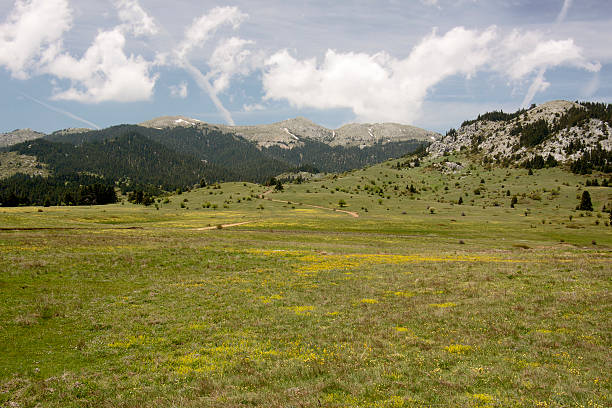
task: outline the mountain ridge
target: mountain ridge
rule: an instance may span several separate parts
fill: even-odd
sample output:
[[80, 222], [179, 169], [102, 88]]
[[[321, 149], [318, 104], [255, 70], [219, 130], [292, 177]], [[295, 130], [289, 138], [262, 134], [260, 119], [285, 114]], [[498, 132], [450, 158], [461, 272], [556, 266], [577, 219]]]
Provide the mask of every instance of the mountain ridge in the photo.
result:
[[268, 124], [232, 126], [219, 124], [210, 124], [191, 118], [180, 116], [163, 116], [146, 121], [139, 124], [141, 126], [159, 129], [181, 126], [188, 127], [203, 127], [217, 129], [223, 132], [233, 133], [266, 148], [276, 146], [286, 149], [303, 146], [303, 138], [312, 139], [333, 146], [353, 146], [364, 147], [376, 144], [411, 140], [430, 141], [436, 140], [442, 136], [438, 133], [413, 126], [396, 123], [382, 123], [366, 124], [352, 123], [344, 125], [336, 129], [329, 129], [306, 118], [298, 116], [298, 117]]
[[550, 158], [557, 162], [562, 163], [578, 160], [590, 152], [598, 150], [606, 152], [612, 151], [612, 105], [583, 102], [579, 103], [556, 100], [510, 114], [499, 112], [489, 112], [474, 120], [464, 122], [458, 130], [452, 129], [440, 139], [433, 142], [427, 149], [432, 156], [436, 157], [449, 153], [466, 150], [481, 153], [486, 161], [520, 165], [525, 165], [537, 157]]

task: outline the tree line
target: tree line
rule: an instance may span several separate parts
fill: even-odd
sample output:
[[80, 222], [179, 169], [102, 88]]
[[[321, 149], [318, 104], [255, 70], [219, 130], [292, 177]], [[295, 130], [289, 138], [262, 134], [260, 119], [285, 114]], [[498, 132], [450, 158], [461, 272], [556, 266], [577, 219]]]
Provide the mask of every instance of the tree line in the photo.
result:
[[79, 175], [69, 175], [45, 177], [39, 176], [30, 176], [22, 174], [16, 174], [9, 178], [0, 180], [0, 206], [6, 207], [35, 205], [44, 206], [71, 205], [99, 205], [115, 203], [117, 199], [114, 184], [95, 176]]

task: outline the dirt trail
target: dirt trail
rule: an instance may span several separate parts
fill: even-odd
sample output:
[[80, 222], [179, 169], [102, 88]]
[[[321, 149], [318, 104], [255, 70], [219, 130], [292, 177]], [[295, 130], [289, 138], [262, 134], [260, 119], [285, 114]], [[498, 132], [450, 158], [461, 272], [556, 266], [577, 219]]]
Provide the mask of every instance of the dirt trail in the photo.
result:
[[226, 228], [243, 225], [248, 224], [253, 222], [255, 221], [246, 221], [244, 222], [235, 223], [227, 224], [222, 224], [220, 228], [219, 229], [219, 225], [207, 227], [197, 228], [193, 230], [200, 231], [210, 230], [221, 229]]
[[[344, 213], [349, 215], [355, 218], [359, 218], [359, 214], [356, 212], [320, 206], [301, 203], [298, 204], [307, 207], [321, 209], [331, 211]], [[265, 197], [275, 190], [271, 189], [260, 195], [260, 199], [266, 199], [270, 201], [275, 202], [289, 204], [296, 204], [289, 201], [279, 200]]]

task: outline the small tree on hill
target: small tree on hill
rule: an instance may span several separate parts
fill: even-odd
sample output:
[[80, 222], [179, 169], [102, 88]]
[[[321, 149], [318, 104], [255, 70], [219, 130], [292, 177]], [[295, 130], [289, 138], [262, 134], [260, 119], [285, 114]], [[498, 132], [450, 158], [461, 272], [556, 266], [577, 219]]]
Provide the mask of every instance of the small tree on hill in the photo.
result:
[[579, 210], [586, 211], [593, 211], [593, 207], [591, 199], [590, 194], [589, 192], [585, 190], [582, 195], [580, 204], [577, 209]]

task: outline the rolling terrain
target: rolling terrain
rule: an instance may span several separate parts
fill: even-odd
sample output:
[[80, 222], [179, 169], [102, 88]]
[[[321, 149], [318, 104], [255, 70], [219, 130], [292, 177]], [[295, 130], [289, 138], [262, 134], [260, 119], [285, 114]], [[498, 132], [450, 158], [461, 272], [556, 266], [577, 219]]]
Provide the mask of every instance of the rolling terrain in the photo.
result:
[[565, 163], [578, 160], [590, 151], [599, 150], [607, 153], [607, 160], [610, 161], [612, 148], [612, 105], [585, 103], [580, 104], [566, 101], [552, 101], [544, 104], [510, 114], [499, 112], [490, 112], [480, 116], [476, 120], [465, 121], [458, 130], [452, 129], [442, 138], [434, 142], [427, 150], [435, 157], [448, 152], [467, 151], [478, 151], [488, 161], [507, 165], [523, 164], [537, 157], [550, 158], [557, 162]]
[[[284, 183], [281, 190], [245, 182], [222, 183], [162, 197], [149, 207], [124, 202], [102, 207], [21, 207], [0, 209], [0, 299], [0, 354], [0, 404], [11, 406], [229, 406], [384, 407], [455, 406], [459, 407], [608, 406], [612, 403], [610, 379], [610, 273], [612, 240], [609, 211], [612, 195], [606, 174], [579, 175], [558, 167], [534, 170], [484, 166], [468, 154], [453, 154], [436, 158], [404, 158], [299, 184]], [[593, 211], [575, 210], [585, 190], [590, 193]], [[461, 165], [449, 171], [448, 162]], [[337, 210], [356, 212], [358, 218]]]
[[[178, 188], [188, 189], [203, 182], [234, 181], [240, 180], [261, 183], [281, 173], [301, 171], [315, 172], [336, 172], [359, 168], [377, 163], [415, 151], [428, 143], [416, 132], [386, 134], [385, 139], [373, 139], [366, 144], [356, 145], [349, 143], [326, 143], [305, 128], [290, 128], [300, 135], [300, 143], [287, 148], [274, 143], [259, 144], [233, 129], [200, 123], [192, 119], [180, 117], [163, 117], [138, 125], [120, 125], [96, 131], [85, 129], [66, 129], [19, 143], [15, 140], [2, 150], [34, 158], [33, 167], [46, 168], [51, 176], [62, 176], [81, 173], [98, 175], [108, 183], [117, 183], [124, 190], [146, 186], [150, 189], [174, 190]], [[252, 127], [260, 132], [277, 127], [274, 124]], [[0, 177], [8, 177], [15, 173], [7, 170]], [[295, 123], [301, 121], [296, 119], [288, 122]], [[382, 129], [387, 125], [376, 125]]]
[[[555, 103], [560, 110], [543, 130], [537, 110], [487, 113], [445, 136], [448, 148], [434, 142], [428, 149], [361, 168], [297, 178], [291, 170], [268, 186], [247, 181], [212, 182], [186, 190], [160, 191], [148, 205], [133, 204], [129, 189], [114, 205], [0, 207], [0, 406], [191, 407], [348, 407], [606, 407], [612, 405], [610, 376], [612, 337], [612, 175], [607, 166], [607, 142], [597, 136], [597, 144], [571, 142], [559, 151], [568, 157], [537, 161], [552, 142], [564, 147], [567, 124], [587, 140], [608, 121], [585, 117], [585, 112], [603, 118], [606, 112]], [[50, 137], [20, 145], [57, 168], [68, 158], [90, 156], [88, 172], [97, 173], [116, 167], [119, 173], [148, 164], [141, 156], [157, 154], [170, 173], [174, 155], [189, 169], [207, 170], [212, 161], [182, 162], [180, 152], [207, 143], [234, 145], [229, 138], [206, 139], [218, 134], [188, 125], [162, 129], [127, 126]], [[273, 150], [284, 164], [303, 147], [257, 146], [245, 140], [245, 146], [263, 154]], [[492, 142], [508, 132], [507, 142], [520, 146], [503, 158]], [[78, 177], [90, 177], [102, 189], [102, 177], [85, 173], [58, 185], [81, 187]], [[166, 177], [155, 168], [143, 167], [151, 177]], [[337, 147], [309, 140], [324, 152]]]

